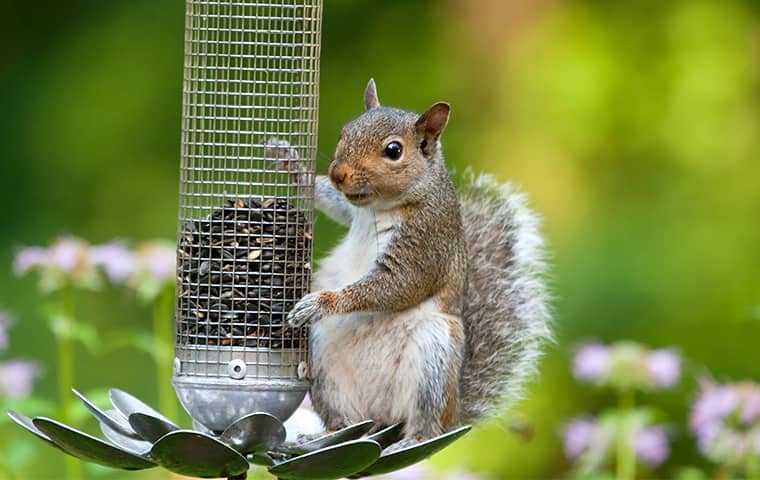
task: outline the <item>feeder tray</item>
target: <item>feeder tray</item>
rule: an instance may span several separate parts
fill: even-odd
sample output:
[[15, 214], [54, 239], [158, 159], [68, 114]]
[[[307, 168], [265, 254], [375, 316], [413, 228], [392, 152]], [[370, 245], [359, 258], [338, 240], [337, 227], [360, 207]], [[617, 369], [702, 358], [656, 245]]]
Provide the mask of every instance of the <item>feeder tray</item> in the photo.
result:
[[[110, 389], [109, 394], [112, 406], [109, 410], [102, 410], [74, 389], [75, 394], [99, 423], [104, 439], [93, 436], [46, 417], [30, 418], [16, 412], [8, 412], [14, 422], [51, 446], [82, 460], [117, 469], [142, 470], [159, 466], [181, 475], [204, 478], [245, 478], [252, 464], [264, 466], [277, 478], [297, 480], [357, 478], [392, 472], [421, 461], [447, 446], [469, 431], [470, 427], [462, 427], [430, 440], [403, 448], [392, 448], [393, 444], [401, 440], [402, 425], [393, 425], [368, 436], [374, 424], [369, 420], [301, 443], [286, 441], [286, 424], [266, 412], [251, 413], [232, 423], [219, 434], [206, 430], [183, 429], [138, 399], [120, 389]], [[296, 438], [298, 432], [290, 432]]]

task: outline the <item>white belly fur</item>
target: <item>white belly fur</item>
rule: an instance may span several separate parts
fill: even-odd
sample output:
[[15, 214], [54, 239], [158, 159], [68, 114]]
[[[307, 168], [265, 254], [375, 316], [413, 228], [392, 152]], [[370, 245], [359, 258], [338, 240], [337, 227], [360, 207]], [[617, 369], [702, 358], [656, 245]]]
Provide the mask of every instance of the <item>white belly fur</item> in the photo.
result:
[[[336, 390], [328, 395], [334, 409], [343, 413], [347, 421], [356, 422], [371, 418], [391, 423], [408, 418], [414, 412], [426, 355], [433, 345], [449, 345], [449, 326], [445, 315], [441, 313], [434, 297], [417, 306], [395, 314], [362, 313], [325, 317], [311, 327], [311, 351], [312, 371], [319, 371]], [[347, 235], [329, 256], [323, 260], [315, 277], [315, 290], [336, 290], [356, 281], [370, 270], [389, 239], [396, 219], [389, 215], [362, 210], [358, 212]]]

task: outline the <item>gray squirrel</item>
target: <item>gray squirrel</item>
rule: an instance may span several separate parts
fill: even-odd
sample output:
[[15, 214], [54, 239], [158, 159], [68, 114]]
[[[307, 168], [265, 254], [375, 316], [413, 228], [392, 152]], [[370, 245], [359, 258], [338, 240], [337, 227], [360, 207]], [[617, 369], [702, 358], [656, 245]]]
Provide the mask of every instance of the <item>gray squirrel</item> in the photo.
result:
[[[379, 428], [403, 422], [405, 442], [429, 439], [462, 424], [469, 424], [503, 412], [507, 405], [520, 395], [525, 380], [534, 373], [543, 342], [550, 336], [548, 298], [544, 280], [543, 244], [535, 215], [528, 209], [523, 195], [489, 177], [470, 175], [459, 194], [443, 161], [441, 135], [449, 119], [450, 105], [439, 101], [421, 115], [380, 105], [374, 81], [370, 80], [364, 93], [365, 112], [343, 127], [328, 176], [317, 176], [314, 183], [316, 206], [337, 222], [350, 227], [342, 242], [321, 262], [314, 277], [313, 290], [288, 313], [290, 326], [311, 325], [309, 371], [313, 407], [330, 431], [371, 418]], [[302, 184], [309, 181], [295, 151], [283, 140], [271, 139], [265, 153]]]

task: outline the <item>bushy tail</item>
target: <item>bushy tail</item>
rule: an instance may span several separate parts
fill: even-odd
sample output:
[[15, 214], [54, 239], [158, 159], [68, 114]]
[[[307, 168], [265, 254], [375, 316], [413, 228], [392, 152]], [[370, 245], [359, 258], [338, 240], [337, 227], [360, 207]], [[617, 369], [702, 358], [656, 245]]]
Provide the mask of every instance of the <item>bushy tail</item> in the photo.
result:
[[503, 412], [507, 406], [521, 395], [524, 382], [534, 374], [544, 341], [550, 337], [548, 295], [544, 280], [545, 265], [542, 239], [538, 230], [538, 219], [527, 207], [524, 195], [516, 191], [508, 184], [500, 184], [492, 176], [476, 176], [469, 172], [461, 196], [462, 213], [469, 261], [468, 273], [469, 283], [464, 310], [465, 333], [467, 338], [464, 368], [462, 374], [462, 421], [469, 423]]

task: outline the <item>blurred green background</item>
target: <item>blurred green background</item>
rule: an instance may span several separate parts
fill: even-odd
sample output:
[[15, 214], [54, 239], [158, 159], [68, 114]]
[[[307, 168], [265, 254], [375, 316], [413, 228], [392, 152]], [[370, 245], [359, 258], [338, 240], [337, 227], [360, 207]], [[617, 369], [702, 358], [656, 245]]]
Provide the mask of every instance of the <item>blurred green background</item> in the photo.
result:
[[[633, 339], [655, 346], [673, 346], [689, 361], [680, 389], [652, 399], [673, 425], [673, 455], [658, 472], [667, 477], [683, 465], [704, 466], [685, 427], [696, 376], [708, 373], [721, 380], [760, 379], [760, 4], [752, 1], [536, 1], [486, 0], [409, 1], [325, 0], [322, 55], [319, 170], [326, 170], [341, 125], [360, 112], [363, 87], [370, 75], [376, 79], [382, 103], [420, 111], [437, 99], [450, 101], [454, 111], [444, 138], [448, 164], [458, 171], [469, 165], [520, 185], [544, 219], [544, 230], [551, 245], [556, 337], [526, 398], [505, 420], [484, 426], [434, 459], [442, 469], [462, 468], [492, 478], [544, 478], [565, 476], [569, 467], [563, 456], [559, 431], [565, 418], [606, 404], [610, 398], [572, 382], [569, 363], [577, 341]], [[38, 359], [45, 367], [34, 393], [56, 399], [54, 340], [46, 325], [33, 278], [16, 279], [10, 265], [18, 246], [44, 244], [65, 232], [99, 243], [115, 238], [139, 240], [175, 236], [177, 209], [184, 2], [178, 0], [70, 1], [4, 1], [0, 39], [0, 208], [4, 212], [0, 240], [0, 305], [18, 318], [8, 355]], [[155, 403], [152, 359], [135, 348], [119, 348], [97, 357], [78, 349], [77, 383], [84, 391], [116, 385]], [[82, 298], [79, 317], [95, 325], [102, 335], [137, 325], [149, 328], [150, 312], [118, 290]], [[0, 426], [1, 444], [25, 442], [36, 446], [22, 478], [60, 478], [62, 457], [6, 423]], [[321, 216], [317, 221], [317, 251], [321, 253], [334, 244], [341, 230]], [[164, 479], [158, 471], [123, 474], [87, 469], [92, 478]]]

